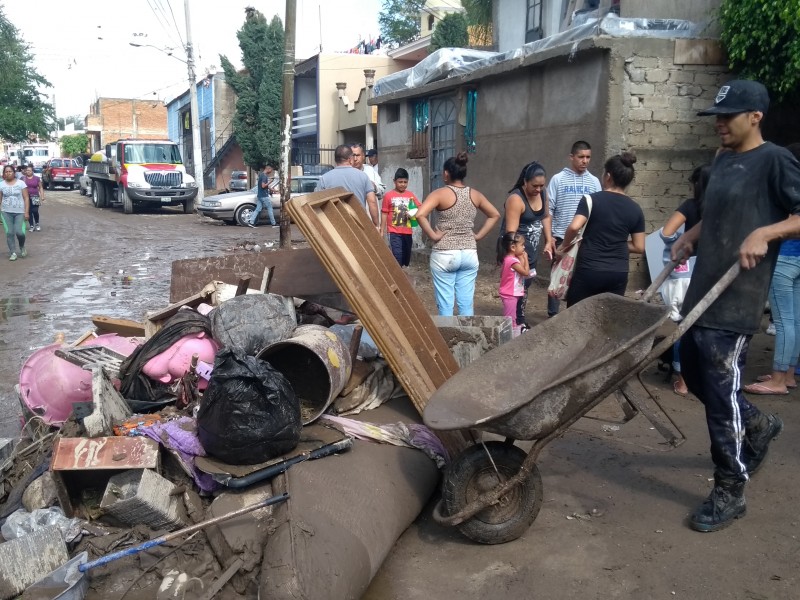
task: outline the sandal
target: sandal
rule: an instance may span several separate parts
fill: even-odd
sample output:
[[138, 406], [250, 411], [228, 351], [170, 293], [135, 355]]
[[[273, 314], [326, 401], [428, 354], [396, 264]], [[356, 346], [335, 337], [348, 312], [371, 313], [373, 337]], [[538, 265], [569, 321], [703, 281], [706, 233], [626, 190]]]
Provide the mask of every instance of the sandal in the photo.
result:
[[772, 389], [761, 383], [754, 383], [743, 387], [743, 391], [750, 394], [759, 395], [786, 395], [789, 393], [788, 390], [782, 391]]
[[[772, 375], [770, 374], [765, 374], [767, 375], [763, 375], [756, 378], [756, 381], [761, 383], [768, 382], [772, 380]], [[797, 388], [797, 383], [796, 383], [792, 385], [787, 385], [785, 386], [789, 389], [793, 389]]]
[[672, 387], [675, 394], [682, 397], [686, 397], [688, 393], [688, 387], [686, 391], [684, 391], [680, 390], [678, 386], [679, 384], [678, 380], [675, 380]]

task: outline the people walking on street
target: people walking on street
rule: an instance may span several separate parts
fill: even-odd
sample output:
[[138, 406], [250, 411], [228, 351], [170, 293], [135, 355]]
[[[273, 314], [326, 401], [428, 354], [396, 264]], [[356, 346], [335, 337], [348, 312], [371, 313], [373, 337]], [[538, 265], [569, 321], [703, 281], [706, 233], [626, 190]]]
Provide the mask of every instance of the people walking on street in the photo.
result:
[[[5, 231], [9, 254], [9, 260], [14, 261], [18, 256], [23, 258], [28, 255], [25, 246], [27, 225], [30, 206], [27, 188], [24, 182], [17, 179], [13, 165], [4, 165], [3, 170], [3, 178], [0, 184], [0, 217]], [[19, 246], [19, 251], [17, 254], [17, 242]]]
[[411, 223], [414, 212], [409, 212], [419, 208], [419, 202], [414, 194], [408, 190], [408, 172], [402, 168], [397, 168], [394, 179], [395, 188], [384, 195], [382, 210], [384, 216], [381, 222], [381, 231], [384, 236], [388, 233], [390, 249], [401, 267], [409, 267], [412, 249], [412, 230]]
[[580, 199], [575, 216], [565, 232], [563, 241], [557, 252], [561, 254], [566, 251], [584, 226], [583, 238], [578, 253], [575, 268], [566, 298], [568, 308], [586, 298], [605, 292], [624, 295], [628, 283], [630, 253], [643, 253], [645, 249], [645, 224], [643, 211], [637, 203], [625, 194], [625, 190], [633, 179], [636, 159], [633, 154], [626, 152], [616, 155], [606, 161], [602, 181], [602, 191], [591, 194], [591, 207], [585, 196]]
[[352, 154], [351, 159], [351, 166], [356, 169], [365, 173], [373, 184], [373, 190], [376, 196], [376, 201], [379, 207], [382, 205], [383, 197], [386, 188], [377, 170], [369, 164], [365, 164], [366, 152], [363, 144], [356, 143], [351, 145]]
[[44, 191], [41, 179], [34, 174], [32, 165], [28, 165], [24, 168], [22, 181], [26, 184], [30, 203], [30, 208], [29, 231], [41, 231], [39, 210], [41, 205], [44, 201]]
[[317, 189], [322, 190], [338, 187], [343, 187], [353, 193], [368, 213], [374, 225], [379, 228], [379, 211], [373, 183], [365, 173], [353, 167], [351, 159], [353, 150], [347, 145], [338, 145], [334, 152], [335, 168], [324, 173], [320, 178]]
[[[571, 223], [575, 214], [580, 200], [584, 194], [592, 194], [601, 190], [600, 181], [587, 170], [591, 160], [591, 147], [587, 141], [578, 140], [572, 146], [569, 158], [569, 165], [551, 178], [547, 191], [550, 215], [552, 219], [552, 236], [557, 247], [562, 243], [567, 228]], [[558, 313], [560, 300], [552, 297], [548, 297], [547, 315], [551, 317]]]
[[713, 106], [697, 114], [716, 116], [716, 130], [726, 151], [715, 157], [704, 198], [702, 221], [678, 239], [671, 250], [673, 259], [684, 253], [697, 255], [694, 271], [681, 311], [684, 316], [692, 310], [735, 261], [744, 270], [683, 336], [680, 353], [683, 375], [689, 390], [704, 403], [714, 465], [714, 486], [709, 496], [690, 518], [690, 526], [697, 531], [706, 532], [721, 530], [746, 513], [744, 489], [749, 477], [762, 465], [771, 441], [782, 431], [783, 423], [777, 416], [763, 413], [742, 394], [742, 373], [751, 336], [759, 330], [771, 275], [778, 256], [780, 241], [800, 237], [800, 164], [789, 151], [763, 140], [761, 122], [770, 105], [766, 87], [755, 81], [733, 80], [720, 87]]
[[267, 213], [272, 227], [278, 227], [274, 215], [271, 196], [275, 187], [274, 174], [274, 170], [272, 166], [267, 164], [263, 166], [257, 180], [257, 186], [256, 199], [257, 205], [248, 224], [251, 227], [256, 227], [258, 222], [259, 215], [263, 208], [267, 208]]
[[[463, 184], [467, 174], [468, 155], [463, 152], [446, 160], [443, 169], [444, 186], [432, 192], [423, 202], [416, 216], [422, 230], [434, 243], [430, 258], [430, 265], [438, 313], [443, 316], [452, 316], [456, 303], [460, 316], [472, 316], [475, 284], [479, 265], [476, 242], [485, 237], [496, 225], [500, 217], [499, 212], [482, 193]], [[487, 219], [478, 231], [474, 232], [475, 218], [479, 209]], [[437, 229], [431, 227], [427, 216], [435, 211], [437, 218]]]
[[531, 270], [526, 249], [526, 240], [522, 235], [515, 232], [506, 232], [499, 238], [497, 261], [501, 268], [501, 274], [499, 288], [499, 293], [503, 306], [503, 315], [512, 319], [512, 336], [515, 337], [527, 329], [518, 319], [518, 301], [523, 295], [525, 288], [525, 282], [535, 276], [535, 270]]
[[[664, 256], [665, 265], [670, 259], [672, 245], [678, 239], [681, 233], [689, 230], [701, 220], [702, 197], [705, 190], [710, 172], [710, 165], [706, 164], [696, 168], [691, 175], [689, 180], [693, 190], [693, 197], [684, 201], [670, 217], [659, 233], [661, 238], [665, 245]], [[670, 317], [675, 323], [683, 320], [680, 311], [691, 276], [691, 260], [677, 266], [662, 287], [661, 292], [664, 302], [671, 309]], [[673, 345], [673, 355], [672, 368], [676, 375], [673, 385], [673, 390], [677, 395], [685, 396], [689, 393], [681, 373], [681, 366], [679, 354], [680, 340]]]
[[[536, 266], [540, 247], [551, 262], [555, 252], [555, 243], [551, 233], [551, 217], [549, 211], [545, 186], [545, 170], [538, 162], [532, 162], [524, 166], [504, 205], [504, 212], [500, 227], [501, 235], [499, 243], [504, 239], [503, 233], [516, 233], [522, 236], [528, 261], [532, 268]], [[526, 277], [522, 294], [517, 297], [517, 309], [515, 321], [521, 328], [529, 329], [525, 314], [529, 289], [534, 279]], [[544, 242], [542, 247], [542, 237]]]

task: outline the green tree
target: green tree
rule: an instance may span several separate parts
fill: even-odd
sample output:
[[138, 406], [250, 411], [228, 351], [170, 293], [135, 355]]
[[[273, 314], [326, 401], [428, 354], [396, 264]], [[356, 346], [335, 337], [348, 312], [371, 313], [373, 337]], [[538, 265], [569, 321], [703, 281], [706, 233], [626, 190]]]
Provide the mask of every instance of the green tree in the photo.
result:
[[492, 0], [462, 0], [462, 5], [464, 9], [471, 41], [476, 45], [481, 46], [493, 46], [493, 15]]
[[759, 80], [769, 89], [774, 99], [779, 101], [790, 96], [797, 96], [800, 89], [800, 3], [796, 0], [723, 0], [720, 10], [721, 40], [728, 54], [731, 69], [743, 77]]
[[441, 48], [466, 48], [469, 44], [469, 36], [467, 26], [467, 21], [463, 14], [459, 13], [450, 13], [441, 19], [437, 25], [432, 36], [429, 51], [433, 52]]
[[244, 26], [236, 33], [242, 53], [243, 71], [238, 73], [228, 58], [221, 55], [220, 60], [228, 83], [237, 94], [236, 110], [233, 123], [235, 136], [242, 150], [246, 164], [255, 169], [264, 164], [279, 165], [280, 155], [282, 84], [282, 72], [284, 33], [282, 21], [276, 15], [269, 24], [263, 14], [248, 6]]
[[12, 142], [27, 140], [30, 133], [46, 137], [54, 122], [53, 106], [44, 101], [39, 89], [50, 86], [49, 82], [32, 67], [33, 59], [28, 46], [15, 26], [8, 20], [0, 6], [0, 79], [0, 137]]
[[384, 0], [382, 9], [379, 15], [379, 20], [382, 42], [393, 48], [413, 41], [419, 37], [421, 25], [420, 14], [425, 5], [425, 0]]
[[87, 152], [89, 140], [87, 134], [76, 134], [72, 135], [66, 135], [60, 139], [60, 146], [62, 155], [70, 157], [78, 155]]

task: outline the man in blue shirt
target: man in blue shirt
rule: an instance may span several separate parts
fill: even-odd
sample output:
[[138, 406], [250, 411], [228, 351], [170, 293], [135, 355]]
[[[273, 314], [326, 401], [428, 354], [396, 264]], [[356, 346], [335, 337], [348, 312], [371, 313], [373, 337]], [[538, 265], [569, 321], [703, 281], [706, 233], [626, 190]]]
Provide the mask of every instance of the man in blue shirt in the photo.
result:
[[280, 226], [275, 221], [271, 197], [273, 191], [276, 191], [276, 183], [274, 175], [274, 168], [268, 164], [263, 166], [258, 178], [256, 196], [257, 206], [248, 225], [251, 227], [256, 227], [261, 210], [266, 207], [270, 222], [273, 228]]

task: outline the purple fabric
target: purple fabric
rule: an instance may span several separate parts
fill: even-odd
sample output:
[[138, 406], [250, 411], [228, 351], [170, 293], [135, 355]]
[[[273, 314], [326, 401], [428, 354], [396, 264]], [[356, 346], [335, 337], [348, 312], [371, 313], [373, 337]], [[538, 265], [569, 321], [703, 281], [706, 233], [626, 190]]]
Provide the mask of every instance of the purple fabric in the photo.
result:
[[22, 180], [26, 185], [29, 197], [39, 196], [39, 188], [40, 178], [34, 174], [31, 178], [22, 177]]
[[196, 420], [190, 417], [182, 417], [175, 420], [157, 423], [148, 427], [139, 428], [140, 433], [155, 440], [167, 448], [176, 452], [187, 467], [191, 470], [193, 479], [200, 489], [205, 492], [211, 492], [218, 487], [212, 476], [197, 469], [194, 464], [194, 456], [205, 456], [206, 454], [197, 436], [197, 429]]

